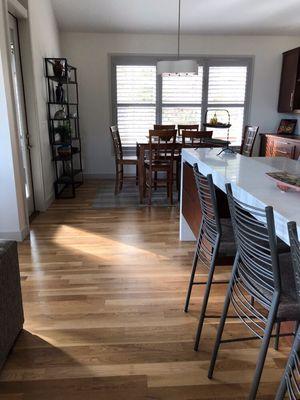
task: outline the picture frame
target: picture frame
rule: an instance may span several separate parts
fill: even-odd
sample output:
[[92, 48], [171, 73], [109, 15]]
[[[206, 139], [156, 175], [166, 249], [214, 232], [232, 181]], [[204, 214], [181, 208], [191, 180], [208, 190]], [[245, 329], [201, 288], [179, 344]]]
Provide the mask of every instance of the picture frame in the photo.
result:
[[280, 123], [278, 127], [277, 134], [293, 135], [295, 132], [296, 127], [297, 123], [297, 119], [281, 119]]

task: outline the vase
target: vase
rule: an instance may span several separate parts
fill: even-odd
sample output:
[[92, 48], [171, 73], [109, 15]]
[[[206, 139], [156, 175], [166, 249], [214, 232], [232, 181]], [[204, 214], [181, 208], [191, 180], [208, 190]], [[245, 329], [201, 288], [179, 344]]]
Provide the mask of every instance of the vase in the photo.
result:
[[56, 96], [56, 102], [59, 103], [64, 103], [64, 89], [62, 84], [60, 83], [59, 83], [56, 88], [55, 94]]
[[65, 119], [67, 118], [66, 113], [64, 109], [64, 107], [61, 107], [63, 108], [59, 110], [55, 113], [54, 118], [55, 119]]
[[64, 70], [64, 66], [60, 60], [55, 60], [53, 66], [53, 70], [54, 76], [59, 78], [63, 76]]

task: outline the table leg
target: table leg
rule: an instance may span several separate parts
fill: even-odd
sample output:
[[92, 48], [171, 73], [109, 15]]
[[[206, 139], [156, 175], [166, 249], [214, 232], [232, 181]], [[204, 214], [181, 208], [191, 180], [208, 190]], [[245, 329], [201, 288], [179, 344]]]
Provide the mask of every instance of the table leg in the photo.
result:
[[143, 146], [139, 146], [138, 153], [138, 169], [139, 187], [139, 194], [140, 204], [142, 204], [144, 199], [143, 198], [144, 179], [144, 155], [145, 153], [144, 148]]

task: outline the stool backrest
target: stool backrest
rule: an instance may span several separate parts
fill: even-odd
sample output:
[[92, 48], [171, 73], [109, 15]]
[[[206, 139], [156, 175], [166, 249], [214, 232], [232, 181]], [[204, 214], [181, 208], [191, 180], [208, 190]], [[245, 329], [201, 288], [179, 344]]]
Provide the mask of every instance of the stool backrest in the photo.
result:
[[277, 244], [277, 240], [275, 232], [274, 216], [272, 207], [267, 206], [263, 209], [251, 206], [235, 198], [232, 193], [232, 188], [230, 184], [226, 184], [227, 195], [239, 258], [238, 267], [238, 273], [241, 286], [263, 306], [268, 310], [271, 306], [271, 300], [275, 290], [280, 293], [281, 289], [281, 285], [278, 261]]
[[115, 125], [110, 127], [110, 131], [113, 143], [114, 148], [115, 158], [118, 160], [122, 160], [123, 156], [122, 146], [119, 132], [118, 127]]
[[154, 126], [154, 130], [175, 130], [175, 125], [159, 124], [155, 124]]
[[244, 130], [241, 147], [240, 154], [250, 157], [252, 156], [253, 151], [256, 138], [259, 128], [258, 126], [251, 126], [247, 125]]
[[210, 174], [206, 176], [206, 177], [199, 172], [198, 165], [195, 163], [193, 167], [195, 180], [197, 188], [201, 209], [203, 222], [207, 225], [208, 229], [211, 230], [212, 235], [217, 235], [215, 234], [221, 233], [221, 227], [219, 215], [218, 211], [216, 194], [215, 189], [213, 182], [212, 175]]
[[158, 160], [162, 161], [164, 160], [172, 163], [174, 159], [174, 155], [176, 139], [177, 131], [175, 130], [149, 130], [149, 160], [152, 161]]
[[203, 142], [203, 138], [212, 138], [213, 132], [214, 131], [197, 131], [187, 130], [183, 130], [182, 133], [182, 145], [186, 147], [189, 146], [193, 147], [200, 146]]
[[292, 264], [294, 272], [295, 281], [296, 289], [296, 293], [298, 301], [300, 302], [300, 245], [298, 237], [297, 228], [296, 222], [289, 222], [288, 224], [288, 228], [290, 244], [292, 260]]
[[187, 131], [198, 131], [199, 129], [199, 124], [192, 124], [194, 125], [188, 124], [178, 124], [177, 129], [178, 127], [178, 135], [180, 136], [184, 130]]

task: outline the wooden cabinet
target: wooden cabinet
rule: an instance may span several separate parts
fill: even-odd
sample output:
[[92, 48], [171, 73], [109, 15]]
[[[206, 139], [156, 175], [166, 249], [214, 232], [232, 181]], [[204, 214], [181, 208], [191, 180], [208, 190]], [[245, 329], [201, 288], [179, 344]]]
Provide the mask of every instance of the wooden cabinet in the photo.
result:
[[278, 105], [278, 112], [285, 113], [291, 113], [295, 111], [300, 109], [300, 47], [283, 53], [282, 66], [281, 78]]
[[300, 135], [299, 138], [294, 136], [292, 137], [285, 135], [260, 134], [262, 138], [261, 143], [261, 148], [260, 155], [268, 157], [286, 157], [292, 159], [298, 159], [300, 155]]

